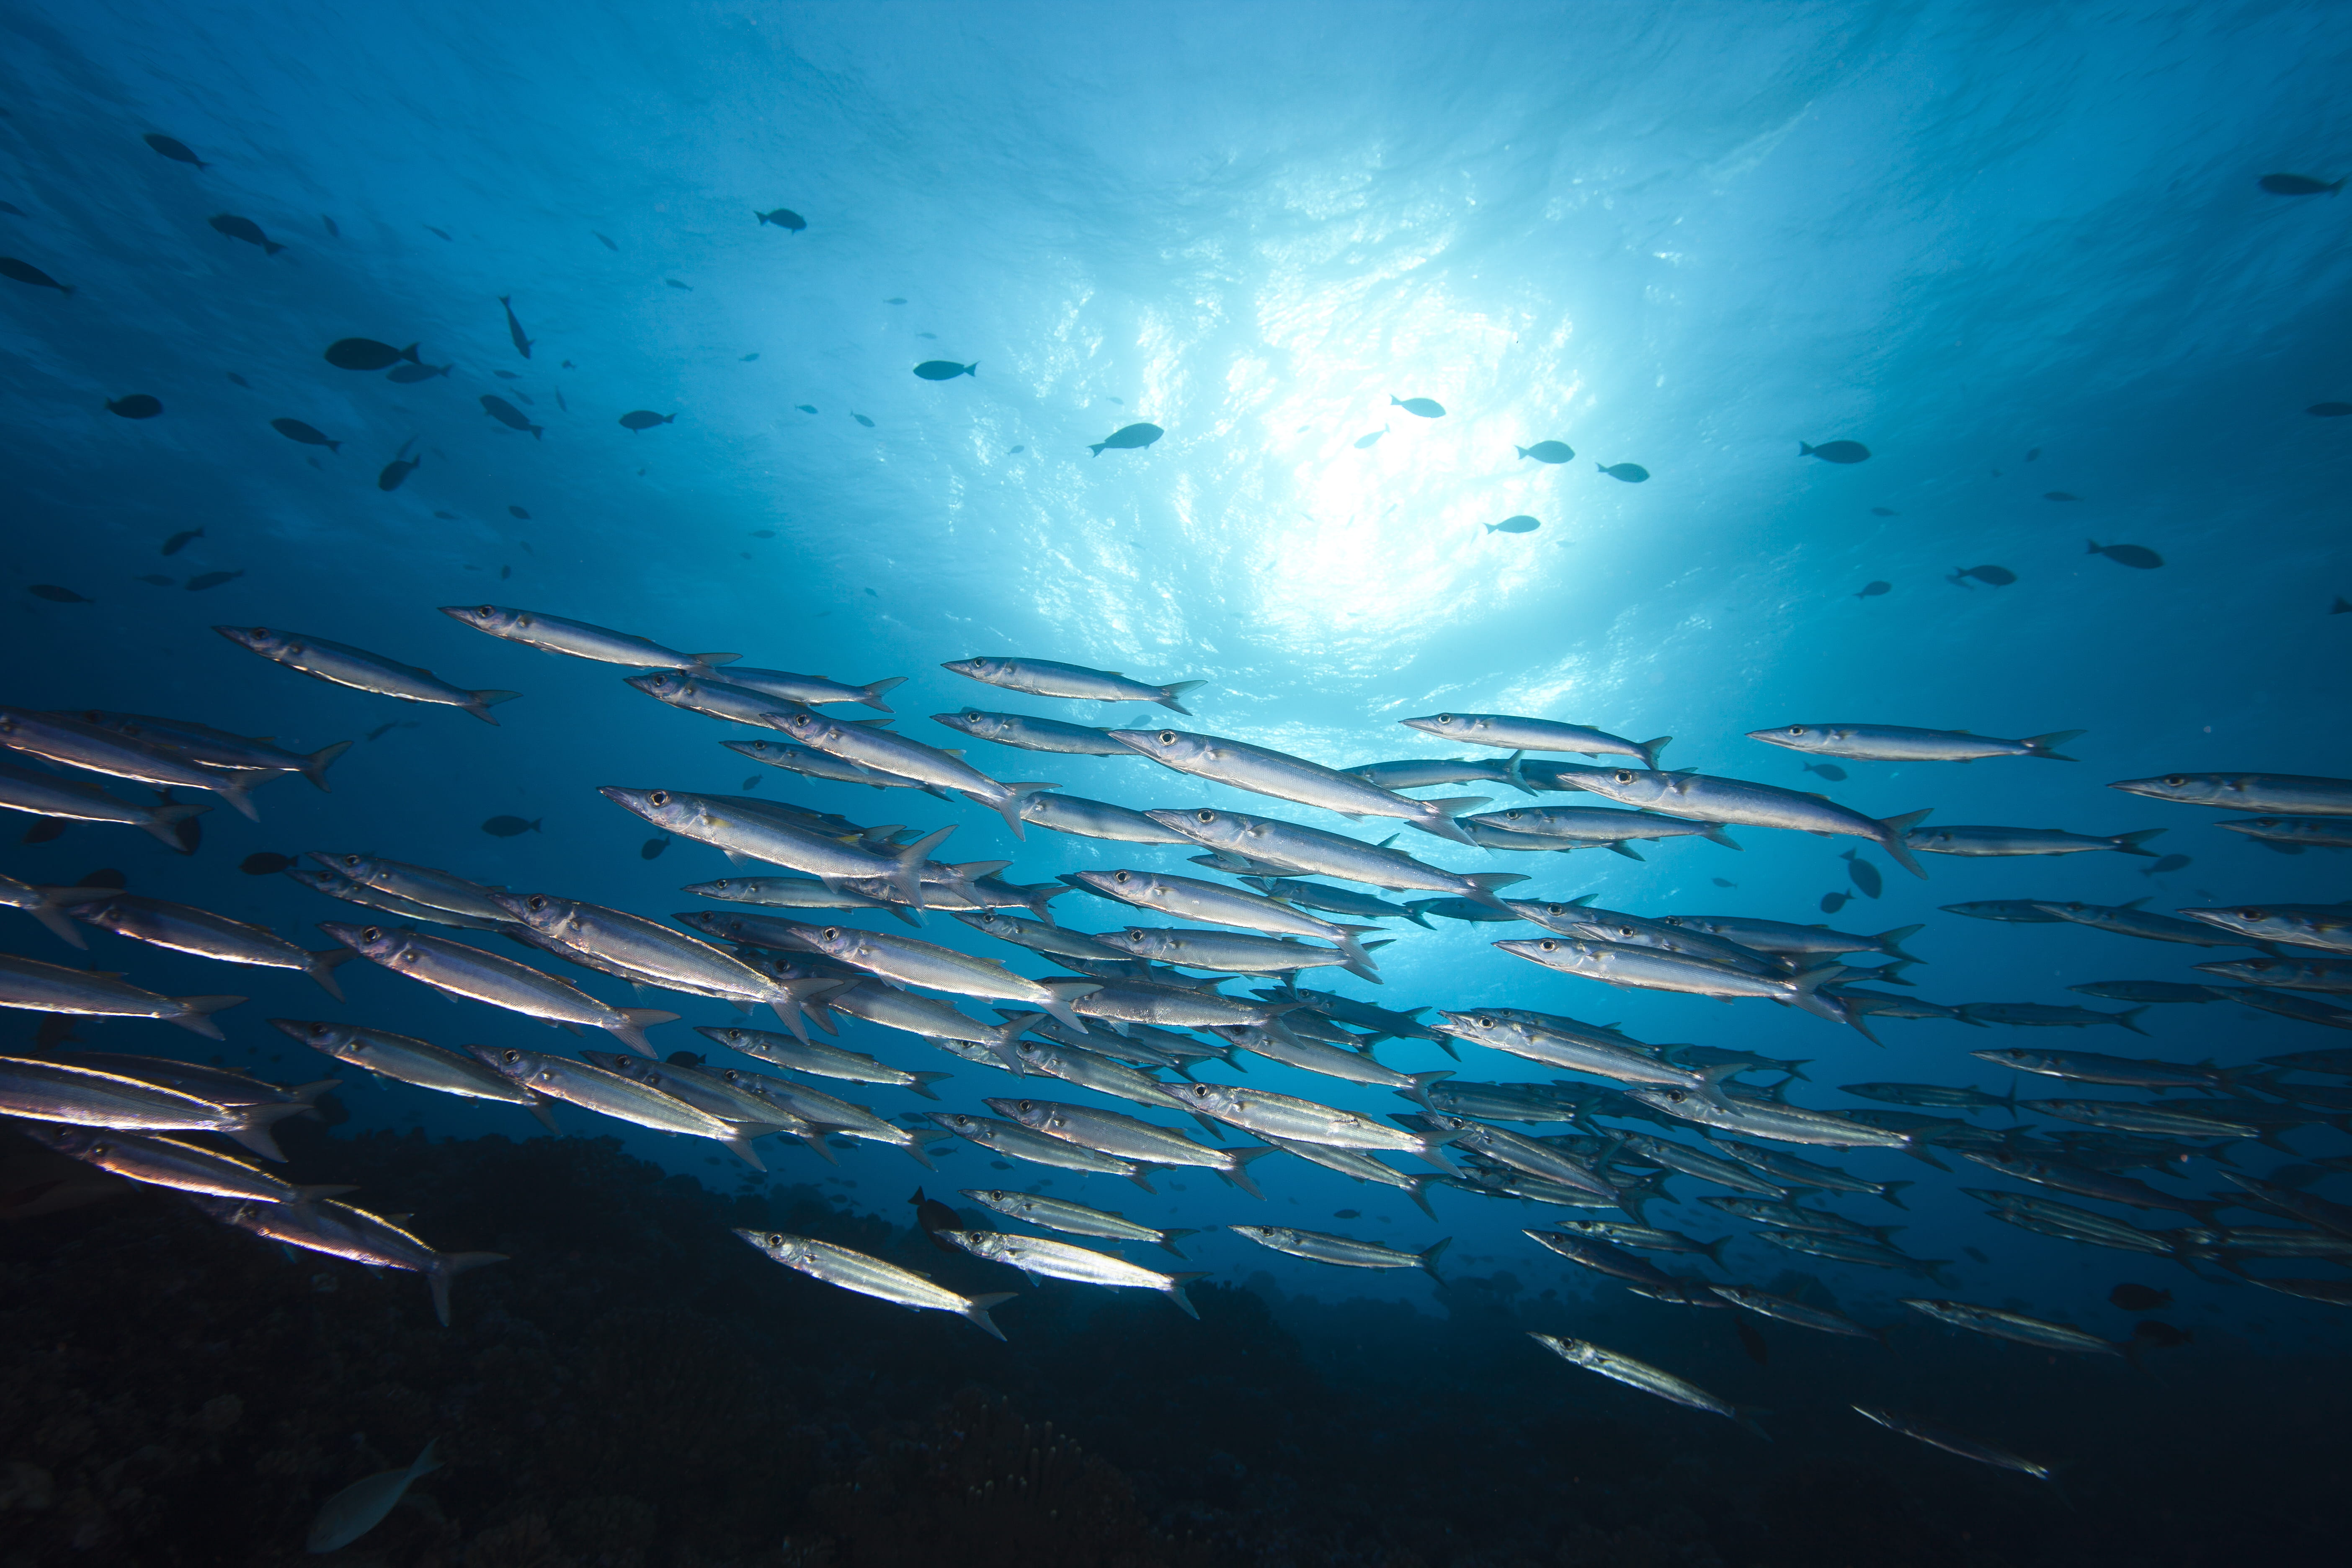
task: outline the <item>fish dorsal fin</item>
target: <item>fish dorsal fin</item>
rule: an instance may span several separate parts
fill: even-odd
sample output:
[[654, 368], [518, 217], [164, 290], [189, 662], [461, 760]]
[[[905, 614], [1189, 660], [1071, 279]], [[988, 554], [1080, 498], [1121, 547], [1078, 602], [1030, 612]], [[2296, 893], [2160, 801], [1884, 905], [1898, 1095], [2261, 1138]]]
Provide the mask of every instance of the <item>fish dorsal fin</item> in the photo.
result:
[[2128, 901], [2116, 908], [2127, 910], [2136, 910], [2140, 908], [2149, 901], [2149, 896], [2144, 896]]

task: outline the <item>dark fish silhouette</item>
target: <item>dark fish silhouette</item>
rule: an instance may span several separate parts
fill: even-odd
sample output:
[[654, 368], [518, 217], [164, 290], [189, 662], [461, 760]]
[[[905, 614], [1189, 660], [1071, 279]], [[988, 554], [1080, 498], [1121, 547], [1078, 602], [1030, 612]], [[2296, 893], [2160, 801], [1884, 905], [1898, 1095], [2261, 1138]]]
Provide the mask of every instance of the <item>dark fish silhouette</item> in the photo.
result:
[[2352, 602], [2348, 602], [2340, 595], [2335, 598], [2329, 613], [2333, 615], [2352, 613]]
[[919, 338], [929, 341], [937, 341], [937, 333], [924, 331], [914, 334]]
[[754, 212], [760, 225], [764, 226], [772, 224], [791, 233], [798, 233], [807, 226], [804, 218], [789, 209], [780, 207], [765, 213]]
[[205, 529], [197, 528], [176, 532], [168, 538], [160, 550], [160, 553], [165, 556], [174, 555], [194, 540], [205, 536]]
[[167, 575], [158, 574], [144, 574], [132, 579], [153, 586], [175, 586], [175, 579]]
[[1638, 483], [1646, 481], [1651, 476], [1649, 470], [1640, 465], [1629, 462], [1613, 465], [1596, 465], [1598, 471], [1626, 483]]
[[1802, 764], [1802, 771], [1812, 772], [1832, 782], [1843, 782], [1848, 776], [1846, 771], [1833, 763]]
[[1743, 1320], [1734, 1323], [1743, 1348], [1751, 1360], [1760, 1366], [1769, 1365], [1769, 1350], [1763, 1336], [1758, 1329]]
[[1129, 425], [1118, 430], [1099, 443], [1089, 445], [1090, 453], [1097, 458], [1103, 449], [1146, 449], [1165, 435], [1163, 428], [1149, 422]]
[[1446, 411], [1443, 405], [1433, 399], [1423, 397], [1416, 397], [1410, 399], [1400, 399], [1391, 395], [1390, 405], [1402, 408], [1407, 412], [1424, 418], [1444, 417]]
[[1358, 438], [1352, 445], [1357, 449], [1368, 449], [1378, 443], [1390, 430], [1384, 426], [1381, 430], [1370, 433]]
[[51, 602], [66, 604], [96, 602], [68, 588], [55, 584], [30, 584], [28, 590], [34, 595]]
[[19, 843], [30, 845], [50, 842], [60, 837], [69, 824], [64, 818], [47, 818], [37, 821], [26, 829], [20, 838]]
[[2319, 403], [2308, 406], [2305, 411], [2307, 415], [2321, 417], [2338, 417], [2352, 416], [2352, 403], [2329, 401]]
[[425, 225], [427, 230], [436, 235], [446, 242], [452, 240], [452, 237], [448, 232], [435, 226]]
[[2178, 1348], [2192, 1342], [2193, 1333], [2158, 1320], [2143, 1319], [2135, 1323], [2132, 1337], [2135, 1349], [2165, 1350]]
[[184, 586], [188, 591], [204, 591], [217, 587], [246, 574], [243, 569], [233, 571], [215, 571], [191, 577]]
[[232, 372], [225, 373], [227, 379], [234, 384], [249, 389], [249, 384], [241, 374]]
[[394, 366], [386, 377], [388, 381], [404, 384], [419, 383], [437, 377], [447, 377], [454, 369], [454, 363], [437, 366], [425, 363], [404, 363]]
[[761, 782], [761, 776], [754, 775], [746, 778], [743, 782], [741, 786], [745, 791], [756, 790]]
[[1572, 460], [1575, 455], [1573, 449], [1565, 443], [1558, 440], [1545, 440], [1525, 447], [1514, 447], [1520, 458], [1531, 458], [1546, 464], [1561, 464]]
[[2155, 1310], [2170, 1305], [2174, 1298], [2169, 1291], [2137, 1283], [2126, 1282], [2117, 1284], [2109, 1293], [2108, 1300], [2114, 1305], [2123, 1310], [2135, 1312]]
[[1883, 507], [1873, 507], [1871, 510], [1872, 515], [1881, 517], [1893, 517], [1900, 515], [1895, 510]]
[[925, 361], [914, 367], [913, 374], [923, 379], [935, 382], [943, 381], [963, 375], [976, 376], [977, 363], [965, 364], [941, 360]]
[[2340, 192], [2347, 182], [2341, 179], [2329, 183], [2301, 174], [2280, 173], [2263, 175], [2258, 182], [2260, 188], [2271, 194], [2291, 196], [2301, 196], [2325, 194], [2333, 195]]
[[525, 820], [512, 815], [499, 815], [488, 818], [480, 825], [481, 830], [490, 835], [502, 837], [514, 837], [529, 831], [540, 830], [542, 819]]
[[507, 509], [512, 516], [520, 520], [530, 520], [531, 514], [525, 509], [518, 505], [510, 504]]
[[312, 426], [304, 422], [288, 416], [270, 420], [270, 426], [287, 438], [300, 444], [326, 447], [339, 454], [341, 442], [331, 439]]
[[519, 374], [503, 369], [494, 369], [492, 372], [493, 375], [500, 379], [514, 381], [520, 379]]
[[1868, 459], [1872, 454], [1867, 447], [1857, 441], [1840, 439], [1815, 446], [1801, 442], [1801, 456], [1811, 456], [1832, 463], [1844, 465], [1857, 464]]
[[2101, 546], [2094, 541], [2088, 541], [2088, 552], [2102, 554], [2125, 566], [2144, 570], [2157, 569], [2164, 565], [2163, 558], [2155, 551], [2135, 544], [2118, 544]]
[[13, 257], [0, 257], [0, 275], [26, 285], [54, 289], [68, 296], [74, 292], [73, 288], [58, 282], [38, 268]]
[[381, 370], [404, 361], [419, 364], [416, 342], [401, 349], [374, 340], [354, 337], [337, 341], [324, 351], [324, 358], [331, 364], [346, 370], [367, 372]]
[[190, 164], [201, 170], [210, 166], [184, 143], [173, 138], [161, 133], [147, 133], [142, 139], [154, 152], [169, 159]]
[[960, 1254], [961, 1250], [941, 1237], [941, 1232], [958, 1232], [964, 1229], [964, 1223], [951, 1207], [938, 1200], [929, 1198], [919, 1187], [908, 1201], [915, 1207], [918, 1226], [938, 1248], [951, 1254]]
[[266, 254], [274, 255], [286, 248], [283, 245], [269, 240], [260, 226], [249, 218], [231, 214], [218, 214], [208, 219], [209, 226], [223, 236], [263, 247]]
[[153, 417], [163, 413], [163, 405], [159, 400], [150, 395], [135, 394], [118, 399], [107, 400], [104, 405], [106, 410], [126, 419], [141, 420]]
[[908, 302], [905, 297], [892, 297], [883, 301], [887, 304], [897, 306], [903, 306]]
[[610, 250], [617, 252], [619, 247], [615, 242], [599, 231], [591, 231], [593, 236], [598, 239]]
[[503, 425], [514, 429], [530, 433], [536, 439], [541, 437], [542, 427], [531, 423], [522, 412], [506, 400], [494, 395], [481, 395], [479, 401], [486, 412]]
[[2023, 461], [2030, 463], [2038, 460], [2042, 449], [2038, 447], [2030, 448], [2024, 456]]
[[863, 426], [869, 428], [875, 427], [875, 422], [870, 418], [861, 414], [853, 413], [852, 418]]
[[1996, 564], [1985, 564], [1958, 570], [1948, 580], [1966, 588], [1968, 584], [1963, 579], [1973, 578], [1993, 586], [2007, 586], [2018, 581], [2016, 574], [2006, 568]]
[[642, 859], [650, 860], [656, 858], [666, 850], [670, 841], [667, 837], [656, 837], [646, 841], [641, 847], [640, 854]]
[[397, 458], [390, 462], [380, 471], [377, 482], [381, 491], [389, 492], [397, 489], [410, 474], [421, 464], [421, 458], [404, 459]]
[[2147, 877], [2174, 872], [2187, 868], [2192, 861], [2192, 857], [2175, 853], [2162, 857], [2142, 870], [2142, 875]]
[[321, 214], [320, 216], [322, 224], [331, 237], [340, 238], [340, 228], [335, 220], [330, 216]]
[[1843, 891], [1832, 891], [1822, 895], [1819, 906], [1822, 912], [1835, 914], [1851, 900], [1853, 895]]
[[499, 300], [504, 310], [511, 342], [521, 357], [530, 359], [532, 341], [526, 336], [510, 306], [510, 296], [501, 296]]
[[691, 286], [675, 279], [666, 279], [665, 281], [668, 286], [684, 290], [692, 291]]
[[2060, 490], [2053, 490], [2043, 494], [2042, 499], [2055, 502], [2076, 502], [2084, 499], [2075, 494]]
[[1874, 865], [1859, 858], [1858, 851], [1848, 850], [1839, 857], [1848, 862], [1850, 880], [1868, 898], [1877, 900], [1883, 894], [1883, 882], [1880, 873]]
[[273, 875], [283, 871], [296, 863], [294, 858], [274, 852], [261, 851], [248, 855], [239, 864], [239, 869], [246, 874], [257, 876]]
[[1721, 878], [1717, 877], [1710, 879], [1716, 886], [1727, 889], [1737, 889], [1739, 885]]
[[511, 577], [511, 566], [508, 564], [502, 564], [499, 571], [499, 577], [502, 582]]
[[1874, 581], [1869, 583], [1853, 596], [1864, 598], [1882, 595], [1891, 592], [1892, 584], [1883, 581]]
[[676, 415], [659, 415], [648, 410], [634, 410], [619, 417], [618, 423], [634, 433], [638, 433], [666, 424], [674, 422]]
[[1533, 531], [1540, 527], [1539, 520], [1528, 515], [1520, 514], [1507, 518], [1497, 523], [1486, 525], [1486, 531], [1503, 531], [1507, 533], [1521, 534]]
[[0, 201], [0, 213], [20, 217], [26, 217], [30, 216], [11, 203]]
[[555, 399], [561, 410], [568, 413], [568, 405], [560, 388], [554, 391]]
[[819, 411], [814, 405], [794, 405], [798, 410], [810, 415], [816, 415]]
[[761, 356], [757, 351], [740, 356], [740, 363], [746, 363], [756, 362]]

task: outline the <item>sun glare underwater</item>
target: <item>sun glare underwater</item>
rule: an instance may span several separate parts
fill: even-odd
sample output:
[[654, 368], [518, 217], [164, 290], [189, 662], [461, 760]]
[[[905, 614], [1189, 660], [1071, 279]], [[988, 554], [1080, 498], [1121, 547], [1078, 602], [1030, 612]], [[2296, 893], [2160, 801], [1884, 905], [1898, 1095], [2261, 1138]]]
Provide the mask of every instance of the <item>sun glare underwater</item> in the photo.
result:
[[753, 4], [352, 8], [88, 2], [0, 17], [0, 427], [5, 427], [0, 892], [0, 1563], [810, 1568], [914, 1563], [1544, 1568], [2268, 1563], [2340, 1552], [2352, 1274], [2352, 16], [2340, 6]]

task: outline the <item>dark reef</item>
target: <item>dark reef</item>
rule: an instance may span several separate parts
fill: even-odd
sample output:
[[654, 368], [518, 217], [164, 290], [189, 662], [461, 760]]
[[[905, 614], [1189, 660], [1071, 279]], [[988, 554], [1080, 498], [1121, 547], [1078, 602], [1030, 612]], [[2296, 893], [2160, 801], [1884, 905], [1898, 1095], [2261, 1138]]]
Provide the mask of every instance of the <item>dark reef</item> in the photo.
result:
[[[1572, 1331], [1714, 1377], [1742, 1361], [1728, 1313], [1531, 1290], [1507, 1272], [1452, 1281], [1440, 1320], [1394, 1302], [1286, 1296], [1269, 1280], [1196, 1286], [1197, 1324], [1150, 1294], [1025, 1287], [996, 1266], [940, 1254], [908, 1225], [847, 1211], [810, 1185], [726, 1197], [589, 1138], [445, 1142], [288, 1125], [291, 1180], [360, 1182], [357, 1202], [400, 1214], [436, 1246], [512, 1255], [457, 1282], [455, 1328], [436, 1327], [421, 1281], [279, 1248], [214, 1225], [166, 1193], [104, 1188], [0, 1132], [0, 1566], [351, 1563], [408, 1568], [747, 1568], [918, 1563], [1133, 1568], [1344, 1564], [1375, 1568], [2000, 1568], [2116, 1562], [2140, 1568], [2328, 1560], [2344, 1524], [2346, 1362], [2200, 1343], [2148, 1370], [2050, 1364], [2032, 1353], [1915, 1333], [1893, 1349], [1772, 1331], [1768, 1446], [1719, 1420], [1647, 1401], [1543, 1357], [1524, 1330]], [[1005, 1345], [946, 1315], [908, 1313], [788, 1274], [730, 1235], [732, 1226], [797, 1230], [897, 1259], [963, 1290], [1020, 1289], [998, 1313]], [[2067, 1496], [1895, 1441], [1843, 1411], [1842, 1397], [1882, 1399], [2070, 1460]], [[328, 1560], [301, 1548], [320, 1502], [363, 1474], [405, 1465], [436, 1436], [446, 1462], [371, 1534]]]

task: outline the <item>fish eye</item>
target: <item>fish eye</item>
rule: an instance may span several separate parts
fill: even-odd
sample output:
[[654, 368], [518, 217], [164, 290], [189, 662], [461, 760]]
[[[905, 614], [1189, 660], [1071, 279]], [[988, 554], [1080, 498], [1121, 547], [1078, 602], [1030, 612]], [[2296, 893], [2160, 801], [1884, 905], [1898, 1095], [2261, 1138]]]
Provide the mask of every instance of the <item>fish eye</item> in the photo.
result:
[[2241, 918], [2252, 921], [2260, 921], [2267, 918], [2265, 911], [2259, 910], [2251, 909], [2239, 911]]
[[534, 912], [541, 912], [547, 908], [547, 900], [545, 897], [541, 895], [533, 895], [527, 902], [527, 906]]
[[2189, 781], [2186, 775], [2174, 774], [2166, 776], [2162, 782], [2168, 785], [2177, 787], [2185, 785]]
[[1801, 736], [1806, 733], [1806, 727], [1800, 725], [1794, 725], [1788, 728], [1788, 734], [1793, 737]]
[[1622, 784], [1625, 784], [1633, 782], [1634, 773], [1626, 770], [1617, 770], [1612, 775], [1614, 781]]
[[370, 926], [362, 929], [360, 934], [363, 942], [372, 942], [381, 940], [383, 934], [379, 928]]
[[651, 793], [647, 798], [650, 804], [657, 807], [666, 806], [669, 802], [669, 797], [667, 792], [658, 790]]
[[1130, 873], [1125, 870], [1119, 870], [1113, 873], [1115, 881], [1123, 884], [1130, 879]]
[[1538, 943], [1539, 951], [1548, 952], [1556, 951], [1559, 945], [1557, 942], [1547, 939]]
[[258, 637], [267, 637], [268, 633], [268, 628], [261, 626], [257, 626], [252, 629], [252, 635]]
[[821, 939], [828, 942], [837, 940], [840, 935], [839, 928], [826, 927], [820, 933]]
[[1490, 1029], [1496, 1026], [1493, 1019], [1481, 1017], [1473, 1020], [1475, 1026], [1481, 1029]]
[[1158, 740], [1162, 745], [1172, 745], [1178, 738], [1176, 732], [1168, 731], [1159, 731]]
[[1203, 810], [1196, 813], [1196, 819], [1202, 824], [1213, 823], [1215, 819], [1215, 815], [1213, 811]]
[[977, 710], [966, 711], [964, 717], [968, 722], [980, 722], [983, 716]]
[[501, 1059], [510, 1064], [518, 1062], [521, 1059], [521, 1055], [518, 1050], [508, 1048], [500, 1052]]
[[478, 614], [485, 617], [491, 616], [495, 612], [495, 607], [486, 605], [478, 607]]
[[1454, 716], [1449, 713], [1441, 713], [1437, 718], [1436, 722], [1449, 724], [1454, 721]]
[[1686, 1097], [1685, 1092], [1679, 1089], [1668, 1089], [1665, 1093], [1665, 1097], [1673, 1103], [1681, 1103]]

